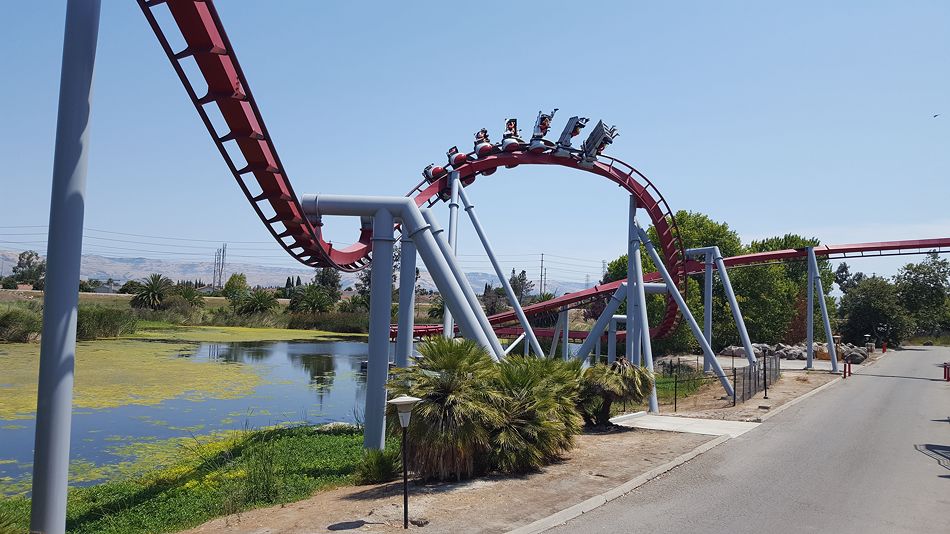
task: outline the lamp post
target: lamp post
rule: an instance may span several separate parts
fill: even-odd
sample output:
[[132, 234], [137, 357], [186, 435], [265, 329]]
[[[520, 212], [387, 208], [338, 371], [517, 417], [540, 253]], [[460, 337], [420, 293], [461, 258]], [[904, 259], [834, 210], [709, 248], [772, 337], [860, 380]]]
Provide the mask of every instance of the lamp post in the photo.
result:
[[387, 403], [395, 406], [398, 413], [400, 425], [402, 429], [402, 457], [403, 479], [404, 507], [404, 529], [408, 529], [408, 482], [407, 459], [407, 427], [409, 426], [412, 409], [421, 399], [406, 395], [401, 395], [388, 401]]

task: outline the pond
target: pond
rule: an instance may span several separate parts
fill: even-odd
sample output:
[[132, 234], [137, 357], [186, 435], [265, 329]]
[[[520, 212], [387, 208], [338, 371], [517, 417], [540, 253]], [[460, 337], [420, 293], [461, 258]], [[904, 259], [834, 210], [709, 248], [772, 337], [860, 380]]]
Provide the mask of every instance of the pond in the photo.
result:
[[[361, 419], [365, 396], [365, 372], [361, 372], [361, 363], [367, 359], [367, 344], [363, 342], [335, 341], [283, 341], [279, 342], [203, 343], [178, 351], [177, 358], [189, 365], [209, 366], [205, 372], [212, 374], [223, 366], [242, 366], [260, 377], [245, 393], [236, 397], [185, 394], [150, 404], [127, 404], [98, 409], [74, 408], [71, 438], [71, 485], [86, 485], [141, 471], [143, 457], [152, 455], [155, 466], [174, 459], [180, 445], [227, 431], [281, 424], [342, 422], [355, 422]], [[35, 420], [30, 418], [0, 419], [0, 494], [19, 494], [29, 490]], [[4, 391], [0, 387], [0, 402], [4, 402]], [[121, 384], [134, 390], [137, 384]]]

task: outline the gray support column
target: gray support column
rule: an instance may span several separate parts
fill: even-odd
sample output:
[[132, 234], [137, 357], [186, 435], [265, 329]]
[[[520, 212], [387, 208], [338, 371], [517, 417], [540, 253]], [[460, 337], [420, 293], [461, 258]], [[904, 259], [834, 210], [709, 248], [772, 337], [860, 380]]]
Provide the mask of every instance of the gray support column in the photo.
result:
[[718, 247], [712, 247], [717, 268], [733, 315], [741, 341], [746, 352], [747, 360], [750, 365], [755, 365], [757, 362], [749, 335], [730, 280], [729, 276]]
[[[643, 279], [642, 262], [640, 256], [641, 232], [635, 220], [631, 217], [630, 229], [632, 237], [628, 252], [633, 258], [633, 280], [636, 286], [634, 297], [637, 304], [637, 316], [632, 320], [639, 323], [637, 331], [633, 333], [641, 338], [641, 343], [633, 343], [634, 347], [642, 344], [642, 357], [651, 373], [654, 369], [652, 353], [652, 346], [645, 297], [645, 291]], [[649, 399], [649, 411], [654, 414], [659, 412], [655, 384], [654, 380]], [[679, 296], [679, 292], [675, 290], [675, 285], [668, 274], [664, 279], [670, 290], [671, 295]], [[630, 336], [631, 332], [630, 316], [628, 311], [627, 338], [627, 348], [631, 346]], [[661, 273], [666, 271], [661, 261], [657, 257], [653, 259]], [[649, 253], [651, 245], [648, 240], [644, 239]], [[635, 199], [631, 194], [631, 205], [635, 206]], [[628, 288], [632, 281], [628, 277]]]
[[552, 335], [551, 347], [548, 356], [553, 358], [556, 354], [557, 349], [561, 334], [562, 323], [559, 315]]
[[[711, 347], [713, 332], [712, 328], [713, 310], [712, 302], [713, 294], [713, 276], [714, 276], [712, 255], [707, 252], [705, 256], [704, 287], [704, 335], [707, 342]], [[704, 372], [709, 372], [712, 364], [704, 358]]]
[[403, 368], [408, 366], [408, 362], [413, 350], [413, 335], [415, 295], [416, 246], [404, 228], [400, 242], [401, 246], [399, 284], [399, 305], [398, 326], [395, 355], [395, 367]]
[[[448, 180], [450, 188], [448, 234], [446, 239], [454, 255], [457, 251], [457, 228], [460, 186], [459, 171], [451, 171], [448, 176]], [[450, 333], [450, 338], [454, 328], [453, 321], [451, 313], [449, 309], [445, 306], [443, 318], [443, 331]]]
[[386, 392], [385, 386], [388, 376], [389, 354], [389, 327], [391, 318], [394, 232], [392, 215], [387, 209], [380, 209], [373, 218], [372, 258], [369, 336], [366, 401], [364, 415], [364, 449], [383, 449], [385, 444], [385, 414]]
[[[600, 339], [605, 329], [609, 327], [615, 343], [615, 323], [613, 319], [614, 314], [619, 306], [625, 298], [627, 287], [627, 283], [622, 283], [607, 302], [603, 311], [596, 321], [587, 337], [574, 356], [580, 359], [584, 358], [588, 355], [595, 344], [599, 347], [600, 343]], [[616, 355], [615, 351], [615, 345], [610, 345], [610, 341], [611, 337], [608, 337], [608, 359], [611, 363]], [[600, 355], [599, 349], [596, 354]], [[611, 352], [611, 346], [614, 348]]]
[[617, 336], [617, 322], [611, 318], [609, 322], [608, 336], [607, 359], [608, 364], [614, 363], [616, 360]]
[[[645, 305], [645, 299], [642, 304], [636, 297], [636, 291], [642, 291], [642, 287], [638, 287], [635, 270], [640, 261], [639, 256], [634, 259], [634, 254], [639, 254], [639, 239], [635, 220], [637, 208], [637, 199], [632, 193], [629, 198], [628, 239], [627, 284], [627, 295], [626, 328], [627, 334], [625, 340], [626, 356], [632, 363], [640, 360], [643, 343], [638, 342], [641, 338], [639, 331], [641, 326], [636, 319], [640, 314], [639, 306]], [[641, 272], [639, 286], [643, 284]], [[656, 411], [651, 404], [651, 413]]]
[[814, 290], [816, 274], [812, 267], [811, 258], [813, 254], [813, 249], [808, 247], [806, 260], [808, 265], [807, 282], [806, 324], [806, 352], [807, 356], [805, 369], [812, 369], [814, 356]]
[[459, 197], [465, 209], [486, 253], [516, 315], [524, 331], [531, 348], [537, 356], [543, 356], [543, 351], [523, 310], [520, 302], [514, 292], [494, 253], [490, 243], [481, 225], [474, 208], [463, 188], [458, 188]]
[[813, 247], [808, 247], [809, 262], [815, 274], [814, 278], [825, 330], [826, 334], [828, 351], [832, 366], [832, 372], [838, 373], [838, 364], [836, 350], [824, 293], [823, 286], [819, 272], [816, 258]]
[[67, 3], [53, 167], [43, 321], [40, 355], [36, 418], [30, 531], [59, 534], [65, 532], [77, 313], [87, 164], [89, 149], [89, 121], [100, 9], [100, 0], [71, 0]]
[[422, 214], [426, 222], [430, 225], [436, 241], [442, 252], [446, 263], [455, 277], [474, 315], [485, 335], [495, 359], [500, 360], [504, 355], [504, 350], [501, 346], [484, 312], [478, 299], [467, 280], [464, 273], [458, 265], [448, 243], [439, 234], [440, 227], [433, 213], [429, 210], [422, 210]]
[[569, 313], [569, 309], [566, 309], [561, 312], [563, 324], [562, 332], [563, 338], [562, 355], [562, 359], [566, 361], [570, 359], [570, 332]]
[[645, 231], [638, 228], [639, 234], [645, 246], [647, 253], [654, 263], [666, 283], [671, 289], [670, 294], [678, 306], [683, 316], [701, 347], [704, 353], [711, 361], [713, 371], [719, 379], [727, 395], [732, 396], [733, 392], [732, 386], [714, 355], [710, 346], [706, 341], [700, 328], [679, 291], [674, 290], [675, 284], [670, 274], [666, 268]]

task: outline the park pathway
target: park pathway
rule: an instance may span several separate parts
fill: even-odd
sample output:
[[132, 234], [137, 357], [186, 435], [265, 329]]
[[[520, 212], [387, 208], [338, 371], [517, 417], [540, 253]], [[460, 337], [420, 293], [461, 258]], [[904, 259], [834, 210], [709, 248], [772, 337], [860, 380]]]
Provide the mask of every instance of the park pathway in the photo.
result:
[[789, 408], [755, 428], [624, 496], [548, 532], [562, 533], [597, 532], [636, 533], [798, 533], [802, 532], [869, 533], [925, 533], [950, 532], [950, 384], [941, 380], [942, 370], [935, 365], [950, 360], [950, 349], [931, 347], [897, 351], [833, 387]]

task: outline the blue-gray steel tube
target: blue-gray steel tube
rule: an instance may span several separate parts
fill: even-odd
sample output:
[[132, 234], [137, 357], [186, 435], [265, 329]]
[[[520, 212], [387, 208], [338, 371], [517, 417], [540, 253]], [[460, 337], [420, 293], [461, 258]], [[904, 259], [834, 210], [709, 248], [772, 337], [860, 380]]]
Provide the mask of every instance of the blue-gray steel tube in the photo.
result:
[[463, 187], [458, 189], [459, 197], [464, 207], [488, 257], [515, 313], [524, 331], [531, 348], [540, 358], [544, 353], [515, 293], [499, 264], [489, 241], [481, 225], [474, 208]]
[[806, 369], [812, 369], [814, 356], [814, 287], [816, 274], [811, 262], [811, 257], [813, 251], [810, 247], [808, 252], [807, 291], [806, 314], [806, 355], [807, 353]]
[[755, 365], [757, 361], [745, 323], [724, 262], [718, 247], [713, 247], [714, 258], [735, 322], [746, 353], [747, 360], [750, 365]]
[[832, 367], [832, 371], [838, 373], [838, 364], [836, 351], [826, 301], [823, 290], [823, 286], [820, 275], [813, 247], [808, 247], [808, 259], [811, 265], [810, 269], [814, 271], [814, 280], [822, 316], [827, 339], [827, 345]]
[[673, 280], [645, 231], [638, 228], [640, 236], [643, 242], [648, 255], [654, 263], [664, 280], [671, 288], [670, 294], [679, 308], [681, 313], [689, 326], [707, 358], [711, 361], [713, 371], [719, 379], [727, 395], [732, 396], [733, 392], [732, 386], [706, 340], [701, 329], [693, 316], [680, 292], [672, 289], [675, 285]]
[[589, 334], [574, 356], [579, 359], [587, 357], [596, 344], [600, 339], [605, 329], [609, 326], [616, 311], [625, 298], [626, 294], [627, 284], [623, 282], [612, 295], [608, 301], [602, 314], [598, 317]]
[[[631, 319], [639, 324], [637, 330], [632, 333], [640, 339], [641, 343], [635, 343], [634, 346], [642, 345], [642, 352], [639, 356], [643, 358], [648, 369], [652, 372], [654, 369], [650, 334], [643, 277], [642, 263], [640, 253], [641, 239], [646, 235], [641, 233], [635, 219], [631, 214], [630, 228], [631, 232], [631, 242], [627, 252], [633, 259], [633, 272], [636, 289], [633, 296], [636, 300], [637, 308], [637, 315]], [[659, 412], [654, 378], [649, 399], [649, 411], [654, 414]], [[679, 296], [679, 292], [675, 290], [675, 285], [667, 273], [664, 281], [670, 289], [670, 295]], [[627, 335], [627, 348], [631, 346], [630, 338], [631, 332], [630, 315], [628, 312]], [[665, 272], [665, 268], [657, 256], [652, 258], [660, 272]], [[631, 210], [635, 212], [635, 197], [631, 194]], [[652, 246], [648, 239], [643, 239], [649, 253]], [[631, 281], [628, 277], [627, 283], [629, 288]], [[628, 311], [630, 306], [628, 301]]]
[[386, 391], [385, 386], [389, 369], [389, 329], [391, 316], [394, 236], [392, 215], [387, 209], [379, 209], [373, 219], [373, 249], [371, 279], [370, 313], [366, 400], [365, 404], [364, 447], [368, 449], [383, 449], [385, 445], [385, 419]]
[[501, 360], [504, 356], [504, 350], [501, 346], [494, 331], [485, 314], [478, 299], [463, 272], [455, 260], [455, 256], [446, 240], [440, 234], [440, 227], [431, 210], [421, 210], [423, 217], [430, 227], [436, 242], [443, 254], [445, 262], [456, 279], [477, 321], [489, 343], [494, 359]]
[[395, 354], [395, 366], [402, 368], [406, 368], [413, 349], [414, 307], [415, 301], [416, 246], [408, 234], [404, 230], [400, 243], [399, 305], [398, 318], [398, 325]]
[[66, 13], [51, 195], [45, 288], [36, 417], [30, 531], [48, 534], [65, 533], [77, 313], [87, 165], [89, 150], [89, 124], [100, 11], [100, 0], [69, 0]]
[[[460, 180], [458, 171], [453, 171], [449, 173], [448, 179], [450, 187], [449, 214], [447, 242], [453, 254], [457, 253], [458, 210], [459, 205]], [[454, 325], [451, 312], [446, 306], [443, 312], [443, 332], [448, 334], [450, 338], [454, 329]]]
[[[713, 264], [714, 260], [711, 254], [705, 253], [704, 289], [704, 335], [708, 344], [711, 346], [713, 333], [712, 326], [712, 316], [713, 308], [712, 304], [713, 292]], [[704, 359], [704, 372], [709, 372], [711, 367], [711, 363]]]
[[[636, 296], [636, 292], [642, 290], [642, 271], [637, 283], [636, 266], [640, 263], [639, 252], [640, 244], [635, 219], [637, 208], [637, 198], [631, 194], [629, 198], [628, 239], [627, 284], [627, 305], [626, 314], [627, 318], [626, 325], [627, 334], [625, 340], [626, 355], [629, 361], [634, 362], [640, 361], [642, 357], [641, 352], [644, 346], [643, 338], [649, 338], [649, 330], [645, 336], [641, 336], [640, 327], [647, 328], [635, 320], [641, 315], [639, 308], [641, 302]], [[657, 410], [651, 405], [651, 413]]]

